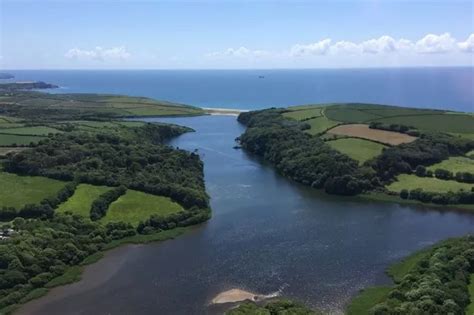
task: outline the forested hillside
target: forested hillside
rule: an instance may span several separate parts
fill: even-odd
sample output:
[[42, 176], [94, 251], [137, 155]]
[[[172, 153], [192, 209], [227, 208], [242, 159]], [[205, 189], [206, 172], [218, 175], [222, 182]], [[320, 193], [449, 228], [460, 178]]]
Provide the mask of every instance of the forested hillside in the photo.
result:
[[205, 189], [202, 161], [197, 153], [177, 149], [164, 144], [167, 140], [193, 130], [182, 126], [117, 120], [111, 117], [126, 115], [125, 111], [139, 115], [194, 115], [201, 112], [196, 108], [157, 102], [148, 99], [93, 95], [53, 95], [30, 92], [7, 91], [0, 98], [0, 110], [4, 116], [0, 116], [0, 156], [2, 188], [0, 192], [0, 262], [0, 313], [8, 313], [17, 305], [44, 294], [53, 286], [77, 280], [80, 275], [79, 263], [89, 261], [102, 250], [116, 243], [131, 241], [138, 242], [172, 237], [184, 227], [206, 221], [210, 216], [209, 199]]
[[[469, 122], [474, 119], [470, 114], [454, 114], [437, 111], [399, 108], [391, 106], [352, 104], [354, 105], [306, 106], [284, 109], [270, 109], [239, 114], [239, 121], [247, 126], [247, 130], [238, 138], [243, 148], [271, 162], [280, 173], [298, 182], [317, 188], [323, 188], [327, 193], [342, 195], [355, 195], [374, 192], [400, 196], [403, 199], [426, 203], [467, 205], [474, 204], [474, 193], [472, 184], [474, 176], [469, 170], [469, 165], [474, 163], [467, 155], [474, 149], [474, 141], [468, 136], [474, 133]], [[439, 168], [434, 171], [425, 169], [454, 157], [466, 157], [461, 161], [467, 165], [466, 169], [448, 170]], [[444, 132], [437, 132], [425, 126], [424, 119], [440, 119], [444, 114], [445, 120]], [[416, 116], [421, 123], [409, 126], [398, 124], [384, 124], [389, 119]], [[421, 187], [412, 184], [418, 176], [430, 183]], [[457, 191], [446, 187], [460, 187]], [[402, 174], [410, 175], [406, 181]], [[394, 185], [402, 186], [402, 189], [395, 189]], [[445, 163], [446, 167], [452, 167], [452, 164]], [[465, 125], [455, 125], [459, 122]], [[462, 136], [457, 133], [463, 131]], [[453, 126], [450, 130], [447, 125]]]

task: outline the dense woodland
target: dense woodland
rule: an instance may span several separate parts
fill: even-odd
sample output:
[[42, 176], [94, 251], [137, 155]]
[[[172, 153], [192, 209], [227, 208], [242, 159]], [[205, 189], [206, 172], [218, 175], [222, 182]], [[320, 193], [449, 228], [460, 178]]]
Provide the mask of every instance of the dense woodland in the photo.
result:
[[[99, 251], [113, 240], [119, 240], [139, 234], [146, 235], [202, 222], [210, 218], [209, 198], [205, 190], [203, 174], [203, 164], [197, 153], [176, 149], [164, 143], [171, 138], [193, 130], [186, 127], [162, 124], [122, 125], [116, 122], [109, 128], [95, 128], [84, 130], [74, 119], [94, 116], [95, 122], [110, 124], [107, 113], [97, 113], [79, 108], [57, 109], [47, 106], [29, 106], [5, 103], [0, 112], [10, 117], [21, 118], [24, 125], [33, 126], [40, 122], [42, 126], [52, 126], [61, 132], [51, 134], [37, 143], [32, 143], [28, 149], [10, 154], [0, 161], [3, 171], [26, 176], [42, 176], [69, 182], [54, 195], [46, 198], [37, 204], [28, 204], [20, 208], [0, 207], [0, 232], [4, 235], [0, 241], [0, 312], [6, 312], [16, 304], [21, 303], [42, 294], [62, 277], [66, 278], [71, 266], [77, 266], [87, 257]], [[183, 210], [168, 216], [154, 215], [135, 226], [127, 222], [115, 222], [104, 224], [97, 221], [106, 215], [109, 205], [126, 192], [128, 188], [152, 194], [168, 197], [182, 206]], [[55, 211], [58, 206], [72, 196], [80, 183], [84, 183], [114, 187], [93, 200], [89, 218]], [[37, 93], [15, 92], [16, 96], [32, 102]], [[84, 95], [80, 101], [85, 102], [90, 99], [97, 103], [97, 95]], [[166, 110], [170, 105], [162, 105]]]
[[[109, 186], [124, 186], [145, 192], [169, 197], [179, 203], [186, 208], [196, 206], [200, 208], [208, 208], [208, 197], [204, 189], [203, 166], [197, 154], [175, 149], [168, 146], [155, 143], [174, 133], [167, 129], [171, 127], [148, 125], [144, 127], [132, 128], [141, 130], [135, 131], [132, 136], [125, 137], [119, 134], [92, 134], [80, 132], [72, 132], [54, 135], [47, 139], [41, 141], [33, 148], [8, 157], [4, 163], [4, 171], [25, 175], [31, 175], [44, 176], [61, 180]], [[161, 133], [166, 130], [166, 137]]]
[[462, 238], [445, 241], [435, 247], [391, 290], [386, 301], [377, 305], [370, 310], [373, 315], [417, 314], [465, 314], [465, 308], [470, 302], [468, 287], [470, 275], [474, 270], [474, 237], [468, 236]]
[[[372, 124], [371, 127], [389, 130], [393, 130], [420, 135], [416, 141], [387, 148], [379, 156], [360, 165], [353, 159], [333, 149], [320, 138], [311, 136], [303, 131], [307, 128], [306, 123], [288, 119], [280, 115], [286, 111], [282, 109], [270, 109], [239, 114], [239, 121], [249, 128], [238, 138], [243, 148], [271, 162], [280, 173], [298, 182], [317, 188], [323, 188], [327, 193], [342, 195], [355, 195], [366, 191], [383, 190], [384, 186], [394, 181], [396, 176], [402, 173], [415, 173], [417, 167], [431, 165], [446, 159], [450, 156], [462, 155], [474, 148], [474, 141], [439, 133], [420, 133], [406, 126], [394, 125]], [[469, 191], [460, 193], [438, 194], [427, 192], [423, 193], [426, 198], [418, 198], [419, 194], [414, 193], [410, 199], [444, 204], [453, 203], [474, 203], [474, 192]], [[470, 174], [457, 174], [451, 176], [461, 181], [469, 182], [471, 178]]]
[[317, 311], [308, 308], [302, 305], [292, 301], [285, 300], [269, 301], [263, 305], [258, 305], [252, 302], [246, 302], [242, 304], [238, 307], [226, 312], [226, 315], [290, 315], [288, 314], [297, 315], [320, 315], [321, 313]]
[[110, 239], [107, 229], [99, 224], [90, 221], [80, 216], [64, 215], [57, 214], [47, 220], [15, 218], [11, 223], [4, 225], [4, 228], [12, 228], [17, 232], [7, 241], [2, 241], [0, 248], [0, 309], [20, 302], [28, 296], [32, 291], [43, 287], [54, 278], [63, 274], [69, 266], [77, 265], [86, 257], [100, 250]]
[[359, 167], [356, 161], [330, 147], [317, 137], [313, 137], [303, 132], [304, 124], [285, 119], [280, 114], [282, 110], [272, 109], [263, 111], [243, 113], [238, 117], [239, 121], [247, 125], [248, 129], [240, 136], [239, 140], [243, 148], [266, 159], [272, 163], [280, 173], [298, 182], [317, 188], [323, 188], [327, 193], [345, 195], [354, 195], [379, 184], [371, 181], [375, 178], [375, 173], [372, 169]]

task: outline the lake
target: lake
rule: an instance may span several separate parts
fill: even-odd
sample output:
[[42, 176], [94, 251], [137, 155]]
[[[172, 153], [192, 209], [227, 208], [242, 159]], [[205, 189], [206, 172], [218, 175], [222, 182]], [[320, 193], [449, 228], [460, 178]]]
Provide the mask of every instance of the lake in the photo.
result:
[[189, 150], [197, 149], [205, 163], [205, 178], [213, 212], [212, 219], [190, 232], [174, 240], [154, 244], [127, 246], [109, 252], [104, 259], [88, 267], [81, 282], [55, 289], [44, 298], [28, 303], [18, 314], [215, 314], [223, 310], [208, 306], [209, 301], [220, 292], [232, 288], [239, 288], [262, 294], [268, 294], [279, 290], [283, 296], [295, 299], [311, 306], [341, 313], [349, 299], [361, 288], [390, 282], [383, 271], [392, 263], [414, 251], [446, 238], [474, 232], [474, 216], [457, 212], [441, 212], [434, 209], [373, 202], [359, 202], [349, 198], [328, 196], [309, 188], [298, 185], [276, 174], [273, 169], [241, 150], [233, 149], [234, 139], [245, 130], [234, 117], [216, 116], [203, 116], [188, 118], [149, 118], [144, 121], [176, 123], [192, 127], [197, 131], [183, 135], [172, 141], [172, 145]]
[[151, 97], [158, 99], [178, 102], [203, 107], [218, 107], [248, 109], [258, 109], [267, 107], [330, 102], [364, 102], [426, 108], [436, 108], [463, 111], [474, 111], [474, 67], [440, 68], [342, 69], [285, 70], [114, 70], [110, 71], [100, 70], [56, 70], [36, 70], [8, 71], [16, 76], [15, 80], [39, 80], [59, 85], [60, 89], [50, 90], [54, 93], [109, 93]]

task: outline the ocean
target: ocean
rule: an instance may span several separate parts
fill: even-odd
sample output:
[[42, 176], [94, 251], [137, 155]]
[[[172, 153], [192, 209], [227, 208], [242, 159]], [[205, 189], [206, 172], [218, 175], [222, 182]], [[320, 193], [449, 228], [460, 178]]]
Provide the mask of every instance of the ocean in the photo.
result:
[[425, 108], [447, 109], [459, 111], [474, 111], [474, 67], [453, 67], [449, 68], [396, 68], [374, 69], [329, 69], [295, 70], [16, 70], [6, 71], [15, 75], [15, 80], [39, 80], [59, 85], [59, 89], [51, 90], [52, 93], [106, 93], [142, 96], [203, 107], [251, 109], [317, 103], [348, 102], [363, 102]]

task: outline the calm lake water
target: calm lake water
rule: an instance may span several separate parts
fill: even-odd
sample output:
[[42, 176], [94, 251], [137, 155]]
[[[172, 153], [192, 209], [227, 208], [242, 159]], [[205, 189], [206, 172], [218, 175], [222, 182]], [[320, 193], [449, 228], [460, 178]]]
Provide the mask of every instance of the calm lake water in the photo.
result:
[[455, 212], [445, 212], [395, 204], [359, 202], [341, 197], [330, 197], [282, 178], [269, 167], [242, 151], [233, 149], [234, 139], [245, 130], [233, 117], [204, 116], [188, 118], [144, 119], [148, 121], [170, 122], [193, 127], [197, 132], [183, 135], [173, 141], [172, 145], [189, 150], [198, 149], [205, 163], [205, 177], [213, 211], [212, 219], [195, 230], [174, 240], [146, 245], [122, 247], [109, 253], [106, 258], [88, 268], [81, 282], [53, 290], [52, 294], [28, 304], [18, 313], [26, 314], [214, 314], [223, 310], [207, 306], [209, 301], [221, 291], [233, 288], [240, 288], [265, 295], [280, 290], [284, 296], [337, 313], [342, 311], [351, 296], [363, 287], [390, 282], [383, 272], [389, 265], [414, 251], [446, 238], [474, 232], [474, 216]]
[[[153, 70], [93, 71], [8, 71], [16, 76], [15, 80], [40, 80], [59, 85], [60, 89], [50, 90], [54, 93], [110, 93], [152, 97], [158, 99], [179, 102], [202, 107], [219, 107], [249, 109], [255, 109], [267, 107], [329, 102], [364, 102], [417, 107], [441, 108], [462, 111], [474, 111], [474, 67], [459, 67], [452, 68], [353, 69], [285, 70], [212, 70], [178, 71], [174, 70], [164, 71]], [[262, 74], [265, 79], [258, 79]]]

